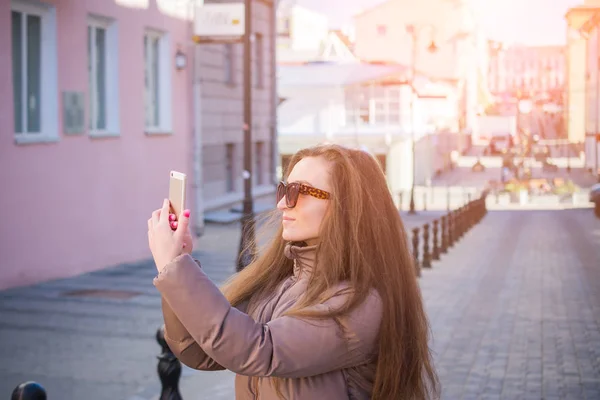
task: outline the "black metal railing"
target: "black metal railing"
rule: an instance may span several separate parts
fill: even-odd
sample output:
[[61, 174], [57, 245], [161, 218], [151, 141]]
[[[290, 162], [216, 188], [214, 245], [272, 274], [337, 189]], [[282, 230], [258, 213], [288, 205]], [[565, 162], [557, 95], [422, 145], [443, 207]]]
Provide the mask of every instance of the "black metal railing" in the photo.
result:
[[441, 259], [442, 255], [447, 253], [459, 240], [485, 216], [487, 212], [486, 203], [487, 191], [484, 191], [479, 198], [472, 200], [440, 217], [419, 227], [412, 228], [412, 248], [416, 271], [417, 276], [421, 276], [421, 269], [428, 269], [433, 267], [432, 261], [436, 261]]

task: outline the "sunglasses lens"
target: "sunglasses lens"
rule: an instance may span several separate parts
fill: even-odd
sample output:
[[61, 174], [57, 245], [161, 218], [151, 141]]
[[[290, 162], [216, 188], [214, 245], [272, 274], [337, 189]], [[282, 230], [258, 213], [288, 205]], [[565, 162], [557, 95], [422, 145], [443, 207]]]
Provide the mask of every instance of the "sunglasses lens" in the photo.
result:
[[291, 208], [295, 207], [298, 199], [299, 193], [299, 185], [296, 183], [292, 183], [287, 186], [286, 196], [287, 208]]
[[284, 184], [281, 182], [280, 182], [277, 187], [277, 191], [276, 196], [277, 203], [279, 203], [284, 196], [285, 194], [286, 189]]

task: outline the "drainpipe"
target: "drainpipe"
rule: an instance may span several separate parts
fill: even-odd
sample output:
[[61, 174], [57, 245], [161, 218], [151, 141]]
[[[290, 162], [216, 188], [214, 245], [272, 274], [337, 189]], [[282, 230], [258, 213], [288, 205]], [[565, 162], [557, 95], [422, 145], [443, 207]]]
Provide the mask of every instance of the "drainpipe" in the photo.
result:
[[[201, 57], [199, 45], [192, 43], [193, 55], [193, 68], [192, 87], [193, 121], [194, 125], [193, 130], [193, 181], [192, 188], [194, 193], [195, 209], [193, 223], [193, 231], [198, 238], [203, 235], [205, 230], [204, 215], [203, 170], [203, 164], [202, 121], [202, 85], [200, 71], [200, 63]], [[192, 0], [192, 15], [195, 15], [197, 5], [196, 1]], [[193, 37], [193, 29], [194, 23], [192, 18], [190, 25], [190, 31], [189, 38]]]
[[276, 186], [281, 177], [276, 173], [279, 162], [278, 135], [278, 131], [277, 110], [279, 102], [278, 100], [277, 77], [277, 54], [276, 50], [277, 32], [276, 24], [277, 18], [277, 7], [280, 1], [274, 1], [271, 3], [270, 18], [270, 36], [271, 40], [270, 44], [271, 56], [271, 123], [270, 131], [271, 141], [271, 160], [272, 182]]

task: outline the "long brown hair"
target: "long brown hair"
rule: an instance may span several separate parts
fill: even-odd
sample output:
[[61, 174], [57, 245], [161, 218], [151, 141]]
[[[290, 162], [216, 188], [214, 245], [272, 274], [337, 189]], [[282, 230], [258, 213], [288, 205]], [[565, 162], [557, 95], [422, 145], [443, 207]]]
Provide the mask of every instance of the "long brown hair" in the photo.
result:
[[[306, 157], [323, 157], [332, 162], [330, 205], [321, 226], [317, 252], [318, 264], [314, 270], [305, 295], [285, 314], [308, 318], [341, 318], [365, 300], [372, 288], [377, 290], [383, 303], [383, 314], [379, 332], [379, 348], [372, 400], [402, 399], [413, 400], [436, 398], [439, 392], [439, 384], [429, 348], [429, 326], [416, 277], [413, 259], [409, 250], [407, 236], [399, 214], [393, 203], [384, 175], [376, 160], [366, 152], [333, 145], [323, 145], [301, 150], [293, 156], [285, 174], [286, 178], [298, 161]], [[292, 273], [293, 263], [283, 255], [285, 244], [280, 226], [277, 233], [261, 255], [222, 287], [225, 294], [233, 306], [251, 299], [261, 298], [276, 289], [278, 285]], [[343, 281], [348, 282], [352, 290], [344, 306], [325, 314], [308, 313], [305, 307], [325, 301], [331, 294], [331, 290]]]

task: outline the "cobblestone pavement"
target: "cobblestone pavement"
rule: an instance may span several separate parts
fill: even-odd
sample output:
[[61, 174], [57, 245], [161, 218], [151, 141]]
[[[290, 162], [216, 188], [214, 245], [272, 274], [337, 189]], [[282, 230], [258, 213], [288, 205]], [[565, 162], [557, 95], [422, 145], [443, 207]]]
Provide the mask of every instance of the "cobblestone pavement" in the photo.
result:
[[[590, 209], [560, 211], [492, 211], [430, 270], [425, 270], [420, 281], [432, 326], [437, 365], [442, 379], [443, 399], [600, 399], [600, 271], [600, 220], [593, 219]], [[0, 292], [0, 396], [8, 397], [15, 385], [28, 379], [38, 381], [48, 389], [49, 399], [124, 400], [158, 399], [159, 387], [156, 366], [159, 348], [154, 339], [156, 328], [161, 325], [160, 299], [151, 282], [156, 270], [149, 262], [112, 268], [78, 277]], [[208, 225], [207, 232], [196, 244], [197, 255], [213, 280], [221, 282], [234, 271], [233, 263], [239, 240], [239, 225]], [[228, 372], [198, 372], [185, 368], [180, 387], [185, 399], [233, 399], [233, 375]], [[67, 292], [82, 289], [104, 289], [121, 290], [133, 296], [123, 299], [83, 296], [66, 296]], [[441, 214], [437, 212], [422, 212], [415, 216], [402, 215], [408, 229]]]
[[553, 399], [600, 399], [600, 220], [594, 219], [590, 209], [575, 209], [562, 211], [492, 211], [431, 269], [424, 271], [420, 281], [432, 326], [436, 359], [443, 386], [443, 399]]

